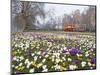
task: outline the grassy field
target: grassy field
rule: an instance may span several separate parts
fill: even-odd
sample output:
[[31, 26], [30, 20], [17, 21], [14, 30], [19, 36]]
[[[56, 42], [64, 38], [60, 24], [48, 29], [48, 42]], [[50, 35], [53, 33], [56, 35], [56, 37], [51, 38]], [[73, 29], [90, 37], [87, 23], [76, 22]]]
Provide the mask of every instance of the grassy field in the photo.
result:
[[[45, 32], [50, 33], [59, 33], [63, 34], [67, 33], [76, 34], [94, 34], [95, 36], [95, 32], [69, 32], [65, 31], [67, 32], [63, 31], [55, 31], [51, 30], [53, 31], [47, 30], [37, 30], [39, 31], [35, 30], [31, 30], [28, 32], [42, 32], [47, 33]], [[27, 32], [27, 31], [26, 30], [26, 32]]]
[[77, 70], [81, 70], [94, 69], [96, 68], [96, 40], [95, 33], [79, 32], [72, 32], [54, 31], [50, 31], [52, 32], [46, 31], [38, 31], [40, 32], [35, 31], [33, 32], [25, 32], [13, 34], [12, 35], [11, 45], [12, 49], [12, 60], [11, 58], [12, 64], [12, 73], [16, 74], [21, 73], [29, 73], [46, 72], [63, 71]]

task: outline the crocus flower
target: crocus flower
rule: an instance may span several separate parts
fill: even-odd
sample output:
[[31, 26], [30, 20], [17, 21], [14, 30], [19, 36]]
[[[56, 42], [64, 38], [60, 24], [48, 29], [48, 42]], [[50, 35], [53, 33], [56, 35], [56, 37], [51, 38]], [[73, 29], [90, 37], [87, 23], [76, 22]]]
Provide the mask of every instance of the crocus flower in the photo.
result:
[[75, 55], [79, 52], [78, 51], [77, 49], [73, 49], [69, 51], [71, 55]]
[[81, 50], [75, 49], [73, 49], [69, 51], [71, 55], [82, 54], [83, 52]]
[[94, 59], [91, 59], [91, 63], [94, 64], [96, 64], [96, 58], [92, 58]]
[[80, 60], [74, 60], [73, 63], [76, 64], [80, 64]]

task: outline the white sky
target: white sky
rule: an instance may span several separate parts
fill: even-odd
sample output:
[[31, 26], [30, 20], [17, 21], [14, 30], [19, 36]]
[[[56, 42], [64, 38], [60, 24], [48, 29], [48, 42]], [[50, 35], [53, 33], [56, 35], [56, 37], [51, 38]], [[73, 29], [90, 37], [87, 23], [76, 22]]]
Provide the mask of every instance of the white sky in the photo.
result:
[[[56, 17], [58, 17], [63, 18], [61, 17], [65, 14], [70, 14], [74, 11], [78, 9], [80, 10], [80, 14], [81, 13], [85, 10], [88, 9], [88, 6], [75, 5], [71, 5], [65, 4], [67, 5], [63, 4], [51, 4], [45, 3], [44, 10], [46, 11], [44, 12], [48, 12], [50, 14], [52, 14], [52, 18], [56, 19]], [[41, 24], [46, 23], [50, 20], [50, 16], [47, 15], [48, 14], [46, 13], [47, 16], [46, 16], [45, 20], [43, 19], [39, 19], [39, 17], [37, 17], [38, 21], [42, 22], [41, 23]], [[55, 13], [54, 14], [50, 13], [51, 12]]]
[[78, 9], [81, 11], [79, 12], [82, 12], [88, 8], [88, 6], [84, 6], [76, 5], [69, 5], [65, 4], [67, 5], [61, 4], [45, 4], [45, 11], [50, 11], [48, 10], [53, 9], [55, 11], [56, 15], [54, 16], [60, 16], [64, 14], [64, 13], [69, 14], [73, 13], [71, 12], [76, 10]]

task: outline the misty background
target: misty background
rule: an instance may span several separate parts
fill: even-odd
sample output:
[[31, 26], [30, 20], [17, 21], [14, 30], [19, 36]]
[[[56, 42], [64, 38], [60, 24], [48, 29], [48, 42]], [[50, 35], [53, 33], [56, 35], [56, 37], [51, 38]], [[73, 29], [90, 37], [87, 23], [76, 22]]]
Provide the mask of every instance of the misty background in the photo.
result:
[[96, 10], [95, 6], [89, 6], [77, 5], [61, 4], [57, 4], [43, 3], [27, 1], [12, 0], [12, 9], [11, 13], [12, 11], [11, 18], [12, 18], [11, 27], [12, 33], [19, 32], [34, 30], [41, 30], [52, 31], [50, 30], [58, 31], [62, 31], [64, 30], [64, 26], [65, 24], [67, 25], [72, 24], [70, 25], [75, 25], [75, 26], [78, 32], [79, 30], [77, 29], [84, 28], [84, 32], [95, 32], [96, 28], [95, 29], [96, 25], [96, 15], [95, 15], [96, 13], [95, 8]]

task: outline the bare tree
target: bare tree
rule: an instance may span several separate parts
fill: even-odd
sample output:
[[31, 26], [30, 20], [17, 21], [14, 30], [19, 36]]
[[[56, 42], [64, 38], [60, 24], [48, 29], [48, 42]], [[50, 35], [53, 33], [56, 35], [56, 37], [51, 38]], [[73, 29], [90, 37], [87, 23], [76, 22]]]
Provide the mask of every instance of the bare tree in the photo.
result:
[[[11, 22], [13, 22], [12, 25], [13, 28], [13, 25], [15, 30], [12, 32], [24, 31], [25, 30], [26, 31], [32, 28], [35, 28], [34, 22], [36, 21], [36, 17], [37, 15], [41, 17], [42, 18], [46, 17], [45, 16], [43, 6], [44, 8], [44, 4], [42, 3], [35, 3], [26, 1], [12, 0], [12, 13], [16, 15], [15, 16], [13, 19], [15, 19]], [[18, 9], [20, 10], [17, 10]], [[17, 12], [19, 13], [16, 13]]]
[[82, 23], [86, 24], [86, 30], [89, 31], [95, 31], [95, 25], [96, 21], [94, 20], [96, 19], [95, 16], [96, 18], [95, 13], [96, 15], [95, 11], [95, 7], [91, 7], [93, 6], [90, 7], [82, 13]]

